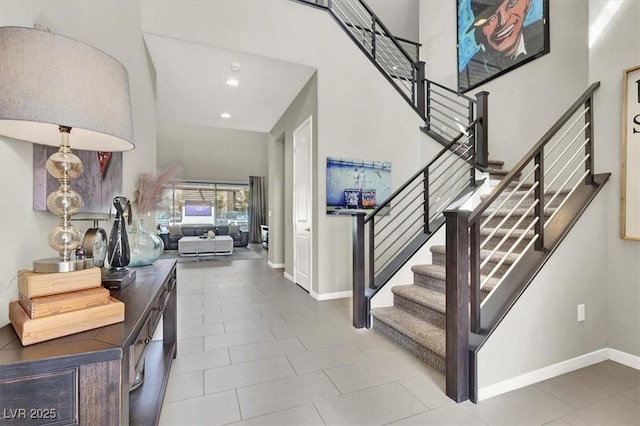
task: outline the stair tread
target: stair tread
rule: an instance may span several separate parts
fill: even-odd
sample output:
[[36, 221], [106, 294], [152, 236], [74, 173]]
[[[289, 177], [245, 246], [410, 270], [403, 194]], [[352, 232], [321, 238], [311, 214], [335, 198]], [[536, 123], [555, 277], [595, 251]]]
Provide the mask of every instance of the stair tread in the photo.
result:
[[489, 159], [488, 162], [489, 165], [495, 165], [501, 167], [505, 165], [504, 161], [498, 160], [493, 160]]
[[[510, 264], [514, 263], [517, 259], [519, 255], [518, 253], [512, 253], [507, 256], [507, 252], [501, 251], [496, 251], [493, 256], [494, 259], [496, 259], [496, 262], [506, 256], [504, 263], [506, 264]], [[446, 246], [442, 245], [435, 245], [430, 248], [430, 252], [437, 254], [446, 254]], [[480, 249], [480, 256], [481, 260], [483, 260], [492, 253], [492, 249]]]
[[[446, 270], [445, 266], [429, 264], [422, 264], [418, 265], [413, 265], [411, 268], [411, 272], [423, 275], [442, 280], [446, 280]], [[483, 287], [482, 290], [485, 291], [489, 291], [492, 289], [500, 282], [500, 278], [491, 277]], [[481, 280], [484, 280], [486, 276], [481, 274]]]
[[[506, 216], [512, 209], [508, 208], [503, 208], [499, 209], [493, 208], [488, 208], [482, 213], [481, 217], [486, 217], [495, 212], [495, 216]], [[514, 217], [518, 217], [526, 213], [529, 207], [523, 207], [512, 210], [515, 212], [511, 215]], [[551, 207], [553, 208], [545, 208], [544, 213], [547, 217], [554, 213], [558, 209]], [[531, 209], [531, 211], [526, 215], [529, 217], [535, 216], [535, 209]]]
[[504, 228], [498, 228], [500, 229], [493, 228], [489, 228], [485, 227], [480, 229], [480, 236], [489, 236], [495, 231], [494, 237], [503, 237], [509, 233], [511, 233], [511, 238], [519, 238], [522, 234], [527, 234], [524, 239], [531, 239], [535, 236], [535, 232], [532, 230], [527, 231], [524, 229], [514, 229], [512, 230]]
[[376, 308], [371, 310], [374, 319], [382, 322], [405, 335], [421, 345], [428, 348], [439, 356], [446, 358], [446, 335], [445, 330], [418, 318], [397, 308], [392, 306], [388, 307]]
[[446, 312], [446, 298], [444, 294], [427, 288], [412, 284], [413, 285], [400, 285], [392, 287], [391, 290], [394, 294], [402, 297], [429, 308], [437, 312], [444, 313]]
[[[528, 192], [532, 185], [529, 185], [529, 187], [524, 189], [521, 187], [517, 190], [513, 192], [512, 196], [514, 197], [521, 196]], [[566, 188], [559, 191], [547, 192], [546, 191], [545, 195], [552, 196], [557, 193], [563, 194], [567, 194], [572, 190], [567, 188]], [[492, 194], [490, 193], [486, 194], [482, 194], [480, 197], [482, 201], [487, 198]], [[510, 195], [510, 192], [507, 194], [505, 190], [501, 195]], [[530, 195], [533, 196], [534, 192], [535, 191], [531, 191]]]
[[509, 170], [505, 170], [494, 168], [489, 167], [485, 170], [490, 174], [505, 176], [511, 171]]

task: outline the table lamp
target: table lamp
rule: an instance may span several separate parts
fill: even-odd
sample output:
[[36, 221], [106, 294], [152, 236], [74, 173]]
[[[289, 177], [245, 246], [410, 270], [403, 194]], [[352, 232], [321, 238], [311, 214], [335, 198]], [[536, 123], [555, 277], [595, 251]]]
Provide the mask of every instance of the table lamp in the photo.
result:
[[75, 251], [81, 244], [82, 234], [70, 221], [70, 217], [84, 207], [82, 197], [69, 186], [82, 172], [82, 161], [71, 152], [70, 145], [77, 149], [112, 152], [134, 149], [133, 129], [127, 70], [119, 61], [101, 51], [78, 41], [44, 30], [20, 27], [0, 27], [0, 135], [45, 145], [59, 146], [59, 150], [50, 156], [46, 166], [49, 173], [60, 182], [60, 187], [47, 197], [47, 208], [59, 217], [59, 223], [48, 235], [48, 244], [59, 253], [58, 257], [33, 261], [34, 272], [68, 272], [93, 267], [93, 259], [75, 259]]

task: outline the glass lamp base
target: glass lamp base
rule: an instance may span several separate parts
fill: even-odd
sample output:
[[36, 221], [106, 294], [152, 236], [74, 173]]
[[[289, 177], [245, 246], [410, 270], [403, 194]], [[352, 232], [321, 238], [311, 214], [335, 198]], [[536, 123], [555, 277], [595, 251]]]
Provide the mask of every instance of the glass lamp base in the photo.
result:
[[58, 258], [47, 258], [33, 261], [33, 271], [39, 273], [46, 273], [69, 272], [87, 269], [94, 266], [94, 258], [89, 258], [82, 260], [77, 260], [63, 261]]

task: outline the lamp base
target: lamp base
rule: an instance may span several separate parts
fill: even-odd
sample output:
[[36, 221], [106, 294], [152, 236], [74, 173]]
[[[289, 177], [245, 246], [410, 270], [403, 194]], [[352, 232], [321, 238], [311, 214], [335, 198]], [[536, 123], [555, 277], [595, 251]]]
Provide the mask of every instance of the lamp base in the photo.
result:
[[71, 272], [90, 268], [94, 266], [94, 258], [89, 258], [81, 260], [75, 260], [63, 261], [58, 258], [47, 258], [33, 261], [33, 271], [37, 273], [48, 273]]
[[113, 268], [109, 269], [103, 268], [102, 271], [102, 286], [110, 290], [120, 290], [128, 285], [136, 279], [136, 271], [123, 267], [121, 268]]

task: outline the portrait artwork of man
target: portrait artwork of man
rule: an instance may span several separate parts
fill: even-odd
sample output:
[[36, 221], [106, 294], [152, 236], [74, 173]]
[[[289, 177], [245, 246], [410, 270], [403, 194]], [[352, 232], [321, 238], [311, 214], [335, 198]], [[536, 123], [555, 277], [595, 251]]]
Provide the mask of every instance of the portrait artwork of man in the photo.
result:
[[548, 18], [548, 0], [458, 0], [458, 89], [463, 92], [475, 87], [549, 51]]

